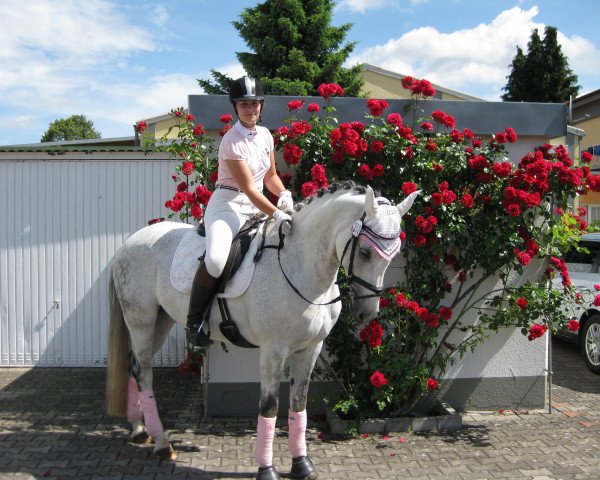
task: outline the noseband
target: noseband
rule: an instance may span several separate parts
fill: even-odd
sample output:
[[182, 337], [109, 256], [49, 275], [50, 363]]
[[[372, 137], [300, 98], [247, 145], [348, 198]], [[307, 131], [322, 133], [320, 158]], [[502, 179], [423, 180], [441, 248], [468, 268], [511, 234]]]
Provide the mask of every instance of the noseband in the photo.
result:
[[[347, 274], [347, 282], [350, 284], [355, 283], [374, 293], [370, 294], [355, 296], [351, 288], [350, 291], [351, 299], [362, 299], [382, 296], [384, 290], [383, 286], [378, 287], [353, 274], [353, 267], [356, 249], [358, 244], [359, 235], [364, 231], [370, 235], [385, 240], [392, 240], [397, 237], [386, 237], [378, 234], [363, 223], [367, 212], [363, 212], [360, 218], [356, 220], [352, 227], [352, 234], [346, 243], [340, 261], [340, 268], [347, 252], [350, 246], [350, 253], [349, 266]], [[284, 271], [281, 262], [281, 250], [283, 247], [285, 235], [282, 231], [283, 223], [279, 228], [279, 245], [265, 246], [262, 248], [277, 248], [278, 261], [282, 273], [285, 279], [294, 292], [304, 300], [309, 303], [315, 305], [329, 305], [342, 300], [341, 294], [329, 302], [323, 303], [315, 303], [307, 299], [293, 284]]]

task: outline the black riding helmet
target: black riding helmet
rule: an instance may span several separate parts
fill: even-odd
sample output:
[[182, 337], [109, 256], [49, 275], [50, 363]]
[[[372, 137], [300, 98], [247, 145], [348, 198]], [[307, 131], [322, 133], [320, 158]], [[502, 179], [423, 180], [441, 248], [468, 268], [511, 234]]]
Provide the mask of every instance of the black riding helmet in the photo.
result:
[[261, 114], [264, 104], [264, 93], [263, 88], [259, 80], [252, 77], [245, 76], [235, 80], [230, 86], [229, 95], [230, 100], [237, 115], [237, 111], [235, 102], [242, 100], [259, 100], [261, 104]]

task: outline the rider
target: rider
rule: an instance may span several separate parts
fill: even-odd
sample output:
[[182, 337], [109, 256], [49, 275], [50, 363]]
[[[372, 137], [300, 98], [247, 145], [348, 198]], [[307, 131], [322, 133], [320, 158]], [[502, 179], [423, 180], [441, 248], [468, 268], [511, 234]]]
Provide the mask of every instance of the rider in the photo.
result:
[[[213, 343], [203, 329], [203, 317], [216, 288], [218, 279], [224, 270], [233, 238], [248, 219], [260, 212], [274, 217], [278, 227], [283, 222], [292, 218], [285, 212], [293, 210], [293, 202], [291, 194], [284, 186], [276, 171], [273, 139], [268, 129], [259, 125], [264, 102], [263, 88], [258, 79], [245, 76], [234, 81], [230, 87], [229, 98], [239, 119], [223, 137], [218, 150], [218, 178], [214, 192], [205, 210], [204, 219], [206, 231], [206, 254], [195, 275], [193, 283], [187, 319], [186, 333], [187, 341], [194, 346], [204, 347]], [[279, 198], [276, 208], [262, 192], [264, 186]]]

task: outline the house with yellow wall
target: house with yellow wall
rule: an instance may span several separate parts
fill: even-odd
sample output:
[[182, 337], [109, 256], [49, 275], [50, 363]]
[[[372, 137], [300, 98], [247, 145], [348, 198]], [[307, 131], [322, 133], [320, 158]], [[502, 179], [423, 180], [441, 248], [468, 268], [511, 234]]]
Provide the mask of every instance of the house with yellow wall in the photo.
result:
[[[600, 172], [600, 88], [582, 96], [576, 98], [572, 100], [569, 110], [570, 124], [579, 134], [579, 138], [575, 138], [581, 153], [586, 151], [593, 155], [593, 159], [589, 166], [596, 174]], [[600, 221], [600, 192], [591, 192], [580, 197], [580, 205], [586, 207], [588, 214], [587, 222], [592, 223]]]
[[[402, 87], [401, 80], [407, 76], [405, 75], [368, 64], [363, 64], [361, 74], [365, 83], [362, 89], [363, 95], [370, 98], [387, 99], [410, 99], [410, 92]], [[457, 101], [484, 101], [483, 99], [460, 92], [449, 89], [440, 85], [432, 84], [436, 90], [436, 94], [433, 98], [438, 100]]]
[[[410, 92], [402, 87], [401, 82], [405, 75], [368, 64], [363, 64], [361, 74], [364, 81], [364, 85], [361, 92], [363, 96], [371, 98], [386, 99], [410, 99]], [[169, 128], [175, 125], [175, 121], [169, 114], [148, 118], [143, 120], [148, 124], [148, 129], [146, 134], [153, 138], [160, 138], [167, 132]], [[439, 85], [433, 84], [433, 86], [436, 90], [436, 94], [433, 98], [438, 100], [457, 101], [484, 101], [483, 99], [450, 89]], [[173, 132], [170, 136], [174, 138], [177, 132]], [[143, 138], [141, 141], [143, 145]]]

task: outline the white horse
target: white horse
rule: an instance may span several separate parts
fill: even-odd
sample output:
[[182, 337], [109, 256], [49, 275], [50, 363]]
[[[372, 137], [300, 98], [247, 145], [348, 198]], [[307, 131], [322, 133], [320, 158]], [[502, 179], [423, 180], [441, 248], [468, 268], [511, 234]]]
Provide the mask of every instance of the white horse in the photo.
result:
[[[290, 400], [288, 445], [293, 458], [291, 478], [317, 479], [316, 467], [307, 455], [305, 438], [307, 394], [311, 373], [324, 341], [340, 314], [339, 290], [336, 281], [340, 264], [346, 270], [353, 296], [353, 311], [358, 321], [368, 321], [377, 316], [385, 271], [399, 247], [400, 219], [413, 203], [416, 191], [397, 206], [391, 206], [387, 200], [375, 197], [371, 187], [363, 188], [346, 183], [323, 189], [293, 215], [292, 228], [281, 249], [265, 249], [256, 266], [251, 283], [244, 294], [228, 301], [230, 312], [244, 338], [260, 348], [260, 369], [261, 387], [255, 458], [259, 466], [258, 479], [279, 479], [279, 475], [272, 465], [272, 445], [278, 408], [278, 391], [285, 360], [290, 359]], [[189, 296], [174, 289], [170, 282], [170, 269], [174, 253], [183, 235], [192, 227], [173, 222], [162, 222], [144, 228], [130, 236], [115, 255], [109, 285], [110, 319], [107, 380], [107, 407], [109, 415], [126, 416], [132, 425], [132, 440], [141, 443], [154, 439], [156, 456], [165, 459], [175, 459], [176, 455], [163, 430], [153, 395], [151, 360], [164, 341], [175, 321], [185, 326]], [[220, 314], [216, 303], [211, 314], [212, 339], [225, 341], [219, 330]], [[270, 223], [265, 234], [265, 245], [278, 245], [279, 233]]]

